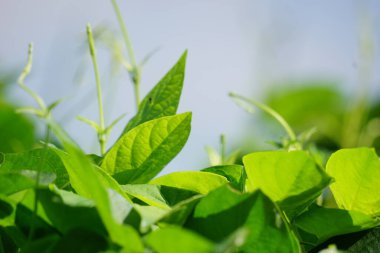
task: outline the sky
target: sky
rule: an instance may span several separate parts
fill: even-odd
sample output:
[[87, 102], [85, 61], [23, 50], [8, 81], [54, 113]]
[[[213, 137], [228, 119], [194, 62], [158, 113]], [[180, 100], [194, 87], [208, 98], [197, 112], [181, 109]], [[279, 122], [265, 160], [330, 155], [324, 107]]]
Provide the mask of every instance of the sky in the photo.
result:
[[[232, 91], [260, 100], [267, 89], [275, 89], [286, 81], [321, 80], [333, 80], [351, 97], [357, 92], [360, 39], [365, 26], [369, 28], [373, 50], [372, 74], [370, 80], [371, 94], [380, 94], [380, 1], [374, 0], [234, 0], [169, 0], [153, 1], [145, 0], [119, 2], [138, 59], [143, 59], [145, 55], [158, 49], [143, 69], [141, 94], [146, 94], [174, 64], [184, 50], [189, 49], [184, 88], [178, 112], [193, 111], [192, 132], [184, 149], [166, 169], [164, 173], [179, 170], [201, 169], [207, 166], [206, 144], [217, 147], [220, 133], [226, 134], [228, 150], [235, 147], [243, 141], [256, 141], [249, 135], [254, 129], [251, 118], [256, 116], [246, 114], [231, 101], [227, 94]], [[94, 27], [101, 25], [106, 26], [120, 36], [114, 13], [110, 1], [88, 0], [16, 0], [0, 0], [0, 73], [11, 71], [20, 72], [26, 61], [27, 46], [32, 40], [35, 49], [32, 74], [27, 79], [28, 85], [39, 93], [49, 103], [64, 96], [65, 100], [57, 109], [54, 116], [87, 152], [98, 152], [95, 133], [86, 125], [75, 119], [78, 114], [98, 121], [95, 85], [90, 58], [85, 44], [85, 27], [88, 22]], [[108, 51], [99, 45], [99, 57], [108, 123], [125, 112], [126, 117], [115, 129], [110, 138], [109, 145], [113, 143], [126, 122], [135, 112], [132, 86], [126, 73], [122, 69], [110, 78], [110, 61]], [[15, 86], [8, 96], [22, 105], [34, 103]]]

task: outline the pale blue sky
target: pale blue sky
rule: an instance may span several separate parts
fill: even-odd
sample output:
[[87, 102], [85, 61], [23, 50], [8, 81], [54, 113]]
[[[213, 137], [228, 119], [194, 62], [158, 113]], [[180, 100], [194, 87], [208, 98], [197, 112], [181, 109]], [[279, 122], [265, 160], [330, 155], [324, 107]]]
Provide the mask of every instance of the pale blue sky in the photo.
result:
[[[140, 0], [136, 1], [119, 1], [135, 48], [137, 58], [142, 59], [146, 53], [160, 46], [159, 51], [146, 66], [143, 73], [142, 89], [143, 95], [160, 79], [185, 49], [189, 49], [187, 71], [183, 95], [179, 111], [193, 111], [192, 132], [188, 143], [179, 156], [171, 163], [166, 171], [192, 169], [199, 169], [206, 165], [205, 145], [217, 145], [219, 133], [225, 133], [232, 146], [242, 140], [251, 129], [246, 124], [252, 116], [246, 114], [235, 106], [226, 95], [230, 90], [260, 99], [263, 89], [289, 79], [298, 80], [313, 78], [338, 80], [345, 88], [347, 93], [353, 92], [357, 78], [358, 52], [361, 10], [366, 11], [371, 18], [373, 39], [375, 47], [375, 71], [371, 83], [373, 94], [380, 93], [380, 62], [379, 58], [380, 38], [380, 1], [374, 0], [363, 1], [335, 0], [193, 0], [168, 0], [156, 1]], [[69, 99], [57, 109], [56, 118], [60, 121], [65, 114], [65, 127], [87, 152], [98, 151], [93, 130], [74, 119], [78, 109], [81, 115], [97, 120], [94, 81], [90, 70], [85, 72], [82, 86], [73, 81], [75, 73], [82, 62], [90, 66], [90, 59], [80, 47], [87, 21], [94, 26], [105, 23], [117, 29], [110, 1], [70, 0], [16, 0], [0, 0], [0, 68], [4, 71], [12, 69], [21, 69], [25, 62], [28, 41], [34, 41], [35, 48], [33, 72], [27, 83], [49, 101], [65, 96]], [[131, 84], [123, 71], [117, 77], [115, 97], [105, 103], [112, 109], [109, 121], [125, 112], [130, 116], [134, 113]], [[28, 103], [22, 91], [14, 89], [10, 96]], [[109, 64], [108, 58], [104, 54], [100, 66], [105, 74]], [[109, 79], [105, 77], [103, 81], [104, 90], [110, 87]], [[93, 100], [86, 100], [86, 94], [93, 95]], [[88, 107], [77, 103], [81, 101], [86, 101]]]

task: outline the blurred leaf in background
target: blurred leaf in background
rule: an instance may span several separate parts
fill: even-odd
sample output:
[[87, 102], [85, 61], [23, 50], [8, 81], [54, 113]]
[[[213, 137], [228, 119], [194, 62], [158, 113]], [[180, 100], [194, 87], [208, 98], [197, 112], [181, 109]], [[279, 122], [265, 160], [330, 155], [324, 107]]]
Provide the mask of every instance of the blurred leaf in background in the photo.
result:
[[19, 152], [23, 151], [28, 150], [32, 147], [35, 142], [35, 129], [34, 125], [32, 121], [22, 114], [17, 113], [15, 106], [11, 101], [8, 101], [6, 96], [8, 87], [10, 84], [14, 83], [14, 76], [10, 75], [2, 75], [0, 78], [0, 146], [0, 152], [8, 153], [15, 152]]
[[277, 89], [272, 89], [267, 92], [265, 103], [281, 114], [290, 125], [299, 133], [307, 130], [316, 127], [316, 132], [312, 139], [319, 148], [330, 151], [334, 151], [340, 148], [348, 147], [346, 141], [347, 137], [345, 133], [349, 134], [349, 137], [355, 139], [351, 146], [373, 146], [380, 152], [380, 144], [379, 140], [380, 132], [380, 103], [378, 99], [372, 102], [367, 99], [360, 124], [358, 131], [347, 131], [350, 127], [348, 117], [349, 119], [358, 106], [364, 106], [355, 104], [356, 98], [345, 95], [343, 91], [338, 88], [338, 84], [326, 81], [306, 81], [297, 83], [288, 83]]

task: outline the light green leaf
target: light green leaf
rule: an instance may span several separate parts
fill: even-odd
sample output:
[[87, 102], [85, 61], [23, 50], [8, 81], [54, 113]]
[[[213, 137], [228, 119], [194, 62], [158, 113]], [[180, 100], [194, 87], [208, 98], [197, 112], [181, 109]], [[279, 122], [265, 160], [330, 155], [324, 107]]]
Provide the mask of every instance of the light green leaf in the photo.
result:
[[380, 216], [380, 164], [379, 159], [374, 150], [370, 148], [357, 148], [353, 149], [343, 149], [336, 152], [329, 158], [327, 165], [327, 171], [331, 176], [335, 178], [335, 182], [330, 187], [336, 201], [339, 207], [345, 209], [358, 211], [371, 216]]
[[124, 129], [123, 133], [127, 133], [129, 131], [133, 128], [145, 122], [162, 117], [166, 116], [170, 116], [176, 114], [177, 109], [179, 102], [182, 90], [183, 85], [187, 51], [185, 51], [178, 61], [166, 75], [155, 86], [145, 97], [139, 105], [139, 109], [137, 113], [131, 120]]
[[320, 195], [321, 191], [330, 183], [331, 179], [322, 169], [318, 167], [310, 156], [305, 151], [269, 151], [267, 152], [259, 152], [250, 154], [244, 157], [243, 160], [249, 182], [247, 185], [248, 191], [253, 191], [259, 188], [274, 201], [278, 203], [281, 208], [291, 217], [303, 210]]
[[149, 184], [162, 185], [184, 189], [191, 191], [196, 192], [203, 194], [206, 194], [211, 191], [223, 185], [228, 183], [228, 181], [225, 177], [214, 174], [213, 173], [197, 171], [183, 171], [181, 172], [174, 172], [155, 179], [150, 182]]
[[195, 233], [179, 227], [172, 226], [160, 229], [159, 229], [149, 234], [144, 238], [146, 242], [155, 252], [160, 253], [179, 253], [177, 252], [186, 253], [214, 253], [214, 246], [212, 242]]
[[302, 236], [305, 231], [309, 235], [302, 240], [315, 246], [334, 236], [356, 232], [374, 227], [380, 225], [380, 221], [377, 221], [362, 213], [355, 211], [350, 211], [338, 209], [326, 208], [316, 206], [297, 217], [295, 221], [296, 226], [301, 230], [300, 235]]
[[178, 154], [186, 142], [190, 132], [191, 113], [185, 113], [177, 115], [165, 117], [153, 120], [140, 125], [122, 136], [106, 155], [101, 165], [102, 169], [112, 175], [118, 182], [123, 184], [132, 183], [146, 183], [159, 173], [164, 167], [168, 163]]

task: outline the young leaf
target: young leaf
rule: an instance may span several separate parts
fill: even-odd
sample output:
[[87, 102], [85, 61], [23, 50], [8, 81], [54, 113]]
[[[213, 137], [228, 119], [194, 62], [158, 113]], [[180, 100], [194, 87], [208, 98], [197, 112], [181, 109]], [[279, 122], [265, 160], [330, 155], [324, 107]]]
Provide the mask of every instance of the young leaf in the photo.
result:
[[190, 132], [191, 112], [177, 115], [165, 117], [153, 120], [140, 125], [127, 133], [119, 139], [115, 145], [111, 149], [104, 158], [101, 167], [115, 178], [120, 184], [135, 183], [146, 183], [159, 173], [164, 167], [168, 163], [178, 154], [186, 142]]
[[214, 174], [213, 173], [197, 171], [184, 171], [178, 172], [171, 173], [155, 179], [149, 183], [157, 185], [162, 185], [184, 189], [188, 190], [202, 194], [206, 194], [211, 191], [223, 185], [228, 183], [228, 181], [225, 177]]
[[279, 203], [279, 205], [290, 217], [301, 211], [317, 198], [325, 187], [330, 184], [331, 179], [322, 169], [317, 166], [311, 157], [305, 151], [269, 151], [267, 152], [258, 152], [247, 155], [243, 159], [249, 183], [247, 186], [249, 192], [260, 189], [274, 201]]
[[329, 158], [327, 165], [327, 171], [331, 176], [335, 178], [335, 182], [330, 187], [336, 201], [339, 207], [345, 209], [358, 211], [371, 216], [380, 216], [380, 164], [379, 159], [374, 150], [370, 148], [356, 148], [354, 149], [343, 149], [336, 152]]
[[243, 191], [245, 186], [246, 175], [245, 174], [244, 167], [240, 165], [222, 165], [218, 166], [215, 166], [204, 169], [201, 171], [214, 173], [225, 177], [226, 177], [233, 187], [239, 190], [239, 191]]
[[172, 68], [159, 82], [145, 97], [139, 105], [139, 109], [136, 115], [132, 118], [123, 131], [123, 135], [129, 131], [133, 128], [147, 121], [155, 119], [166, 116], [170, 116], [176, 114], [177, 109], [179, 102], [182, 90], [183, 85], [187, 51], [185, 51], [176, 64]]

